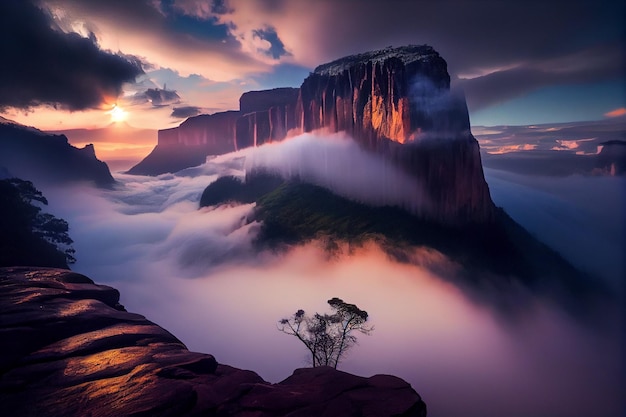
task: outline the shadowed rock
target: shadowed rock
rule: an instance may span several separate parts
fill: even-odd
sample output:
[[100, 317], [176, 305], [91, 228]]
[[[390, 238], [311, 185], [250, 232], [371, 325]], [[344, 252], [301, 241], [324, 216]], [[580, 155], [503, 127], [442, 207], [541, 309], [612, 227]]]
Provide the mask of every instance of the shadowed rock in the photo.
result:
[[243, 416], [269, 417], [284, 416], [426, 416], [426, 406], [410, 385], [396, 377], [381, 375], [365, 378], [328, 368], [297, 369], [292, 376], [277, 384], [266, 383], [256, 373], [219, 364], [212, 355], [191, 352], [173, 335], [139, 315], [126, 312], [120, 304], [118, 291], [110, 287], [96, 284], [86, 277], [67, 270], [16, 267], [0, 269], [0, 402], [3, 414], [10, 416]]
[[0, 165], [13, 176], [32, 181], [37, 184], [56, 184], [70, 182], [90, 182], [102, 187], [109, 187], [115, 182], [106, 164], [96, 158], [94, 146], [90, 144], [80, 149], [70, 145], [66, 136], [62, 135], [50, 135], [31, 127], [27, 127], [5, 119], [0, 119]]

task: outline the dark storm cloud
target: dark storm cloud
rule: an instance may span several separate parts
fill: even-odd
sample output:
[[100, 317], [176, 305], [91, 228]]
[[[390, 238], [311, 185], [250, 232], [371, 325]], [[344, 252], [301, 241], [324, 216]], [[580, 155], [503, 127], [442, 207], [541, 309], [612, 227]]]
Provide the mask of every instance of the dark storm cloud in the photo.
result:
[[259, 39], [266, 41], [270, 44], [270, 47], [266, 49], [261, 49], [258, 51], [276, 60], [283, 56], [291, 55], [287, 50], [286, 52], [285, 46], [279, 37], [275, 29], [275, 28], [270, 27], [265, 29], [253, 30], [253, 36]]
[[[625, 3], [620, 1], [575, 0], [566, 2], [512, 1], [485, 0], [478, 2], [456, 0], [432, 1], [366, 1], [347, 0], [341, 2], [319, 1], [311, 9], [326, 7], [328, 10], [318, 18], [320, 26], [316, 32], [306, 35], [315, 39], [307, 48], [307, 55], [315, 57], [318, 63], [355, 53], [391, 45], [430, 43], [446, 60], [452, 77], [473, 78], [464, 83], [469, 100], [477, 106], [487, 106], [553, 83], [591, 83], [624, 77], [624, 28]], [[292, 3], [282, 2], [282, 10], [287, 10]], [[279, 34], [283, 35], [284, 27], [276, 26]], [[293, 31], [298, 32], [298, 23], [293, 23]]]
[[161, 107], [174, 104], [180, 104], [181, 98], [175, 90], [168, 90], [165, 88], [162, 89], [157, 87], [158, 88], [149, 88], [145, 90], [134, 94], [131, 101], [135, 104], [139, 104], [150, 103], [154, 107]]
[[[39, 0], [50, 9], [61, 8], [71, 21], [89, 21], [102, 32], [120, 38], [119, 47], [125, 50], [133, 50], [147, 61], [159, 67], [175, 68], [182, 73], [195, 73], [200, 68], [206, 70], [205, 77], [213, 79], [224, 79], [238, 71], [247, 72], [256, 72], [267, 67], [242, 51], [240, 41], [230, 33], [229, 25], [219, 21], [217, 16], [230, 10], [224, 2], [207, 3], [200, 1], [116, 0]], [[198, 14], [188, 14], [195, 10]], [[205, 9], [206, 3], [211, 6]]]
[[50, 16], [28, 1], [9, 1], [0, 2], [0, 38], [2, 42], [0, 70], [0, 108], [5, 107], [27, 108], [41, 104], [47, 104], [75, 110], [97, 107], [107, 100], [115, 99], [121, 92], [122, 83], [134, 81], [136, 76], [143, 73], [140, 62], [133, 57], [121, 56], [100, 50], [93, 34], [88, 38], [84, 38], [75, 33], [65, 33], [56, 29]]
[[171, 117], [176, 118], [186, 118], [195, 116], [200, 114], [201, 112], [201, 108], [194, 106], [185, 106], [181, 107], [174, 107], [172, 113], [171, 112]]
[[463, 89], [466, 94], [469, 108], [474, 111], [499, 103], [539, 88], [552, 85], [579, 84], [590, 82], [600, 82], [619, 78], [623, 74], [622, 51], [619, 45], [612, 44], [581, 51], [570, 55], [520, 64], [514, 68], [501, 70], [473, 78], [456, 80], [455, 85]]
[[157, 89], [150, 89], [146, 90], [143, 94], [152, 104], [154, 106], [160, 106], [180, 102], [180, 97], [175, 90], [171, 90], [161, 89], [155, 88]]

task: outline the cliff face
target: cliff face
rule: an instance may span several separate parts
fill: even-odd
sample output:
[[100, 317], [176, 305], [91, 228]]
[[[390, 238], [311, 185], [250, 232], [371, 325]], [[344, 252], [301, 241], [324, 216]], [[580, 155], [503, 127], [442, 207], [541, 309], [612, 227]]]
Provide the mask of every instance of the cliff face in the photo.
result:
[[245, 92], [240, 99], [240, 111], [230, 111], [189, 118], [178, 127], [158, 131], [158, 145], [146, 158], [127, 172], [131, 174], [156, 175], [167, 172], [175, 172], [182, 169], [202, 164], [208, 155], [218, 155], [244, 148], [284, 139], [289, 131], [297, 127], [295, 109], [299, 92], [298, 88], [279, 88], [270, 90]]
[[139, 163], [130, 169], [127, 173], [141, 175], [157, 175], [167, 172], [175, 172], [185, 168], [202, 164], [208, 155], [218, 155], [238, 150], [235, 134], [235, 127], [241, 112], [235, 111], [228, 111], [209, 115], [201, 115], [189, 118], [178, 127], [158, 131], [158, 143], [151, 153]]
[[5, 120], [0, 122], [0, 166], [4, 167], [13, 176], [32, 181], [36, 184], [54, 184], [70, 182], [91, 182], [102, 187], [110, 186], [115, 182], [106, 163], [97, 159], [93, 145], [88, 145], [81, 149], [72, 146], [64, 135], [49, 135], [36, 129], [24, 126]]
[[119, 302], [119, 292], [113, 288], [95, 284], [88, 278], [67, 270], [28, 268], [0, 268], [0, 331], [4, 337], [0, 347], [0, 401], [3, 413], [13, 416], [165, 416], [255, 416], [259, 417], [360, 415], [422, 417], [426, 415], [426, 405], [408, 383], [396, 377], [384, 375], [363, 378], [325, 367], [296, 370], [292, 376], [277, 384], [266, 383], [255, 373], [220, 364], [210, 355], [191, 352], [173, 335], [139, 315], [126, 312]]
[[464, 99], [451, 94], [446, 62], [430, 46], [408, 46], [377, 51], [351, 56], [320, 66], [302, 83], [297, 110], [304, 131], [323, 129], [333, 132], [346, 131], [365, 148], [392, 160], [424, 184], [428, 192], [428, 196], [435, 210], [430, 214], [437, 220], [456, 223], [490, 221], [494, 208], [483, 174], [478, 144], [470, 132], [469, 118]]

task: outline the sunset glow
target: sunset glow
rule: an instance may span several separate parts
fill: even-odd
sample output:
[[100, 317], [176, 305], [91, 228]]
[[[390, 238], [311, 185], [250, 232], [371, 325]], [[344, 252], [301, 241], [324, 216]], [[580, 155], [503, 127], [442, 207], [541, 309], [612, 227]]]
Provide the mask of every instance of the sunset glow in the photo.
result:
[[127, 119], [127, 115], [128, 113], [116, 104], [111, 110], [106, 113], [109, 113], [111, 117], [111, 121], [114, 123], [122, 122]]

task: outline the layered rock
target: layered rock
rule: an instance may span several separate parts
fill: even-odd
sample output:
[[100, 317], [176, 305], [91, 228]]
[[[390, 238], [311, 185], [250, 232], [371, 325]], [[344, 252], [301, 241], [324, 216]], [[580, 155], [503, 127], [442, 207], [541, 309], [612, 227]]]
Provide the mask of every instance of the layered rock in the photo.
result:
[[167, 172], [175, 172], [185, 168], [199, 165], [205, 162], [206, 156], [224, 154], [238, 149], [235, 133], [235, 127], [241, 112], [235, 111], [229, 111], [208, 115], [201, 115], [189, 118], [177, 127], [158, 131], [158, 143], [151, 153], [139, 163], [130, 169], [127, 173], [142, 175], [157, 175]]
[[451, 93], [447, 64], [432, 47], [424, 45], [393, 48], [346, 57], [318, 67], [302, 84], [298, 106], [304, 131], [323, 129], [331, 132], [346, 131], [362, 146], [391, 160], [416, 177], [427, 188], [427, 197], [434, 208], [431, 216], [440, 221], [457, 223], [490, 221], [493, 217], [494, 208], [482, 170], [478, 143], [471, 134], [467, 109], [464, 98]]
[[0, 346], [0, 400], [3, 414], [14, 416], [138, 416], [253, 416], [261, 417], [294, 416], [345, 416], [354, 415], [389, 416], [426, 416], [426, 405], [408, 383], [396, 377], [384, 375], [363, 378], [328, 368], [298, 369], [292, 376], [277, 384], [266, 383], [255, 373], [220, 364], [210, 355], [191, 352], [173, 335], [139, 315], [126, 312], [120, 304], [118, 290], [95, 283], [86, 277], [67, 270], [28, 268], [0, 268], [0, 331], [2, 335]]
[[70, 145], [66, 136], [62, 135], [50, 135], [33, 128], [24, 126], [4, 119], [0, 121], [0, 165], [14, 176], [31, 181], [38, 185], [55, 184], [71, 182], [90, 182], [102, 187], [111, 186], [115, 182], [106, 163], [97, 159], [93, 145], [88, 145], [80, 149]]
[[237, 122], [237, 140], [241, 147], [258, 146], [263, 144], [284, 139], [290, 130], [298, 128], [295, 110], [299, 93], [298, 88], [278, 88], [273, 90], [252, 91], [243, 94], [240, 99], [240, 110], [243, 115]]
[[127, 172], [131, 174], [156, 175], [168, 172], [174, 172], [204, 163], [208, 155], [218, 155], [261, 144], [284, 139], [289, 131], [297, 127], [295, 110], [299, 90], [295, 88], [278, 88], [273, 90], [252, 91], [243, 94], [240, 99], [240, 111], [230, 111], [206, 115], [201, 115], [189, 118], [178, 127], [158, 131], [158, 143], [152, 152], [143, 160]]

